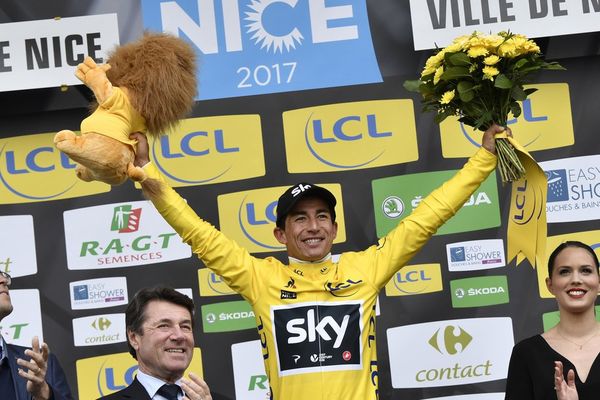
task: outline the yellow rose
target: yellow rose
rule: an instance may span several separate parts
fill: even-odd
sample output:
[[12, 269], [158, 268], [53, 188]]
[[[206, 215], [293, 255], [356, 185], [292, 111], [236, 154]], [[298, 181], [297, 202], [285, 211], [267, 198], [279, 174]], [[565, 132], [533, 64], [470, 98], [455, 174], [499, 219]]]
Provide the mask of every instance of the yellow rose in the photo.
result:
[[491, 55], [483, 59], [484, 64], [489, 66], [494, 65], [498, 63], [500, 59], [497, 55]]
[[440, 99], [440, 104], [449, 104], [455, 96], [455, 90], [450, 90], [452, 91], [448, 91], [443, 94], [441, 100]]

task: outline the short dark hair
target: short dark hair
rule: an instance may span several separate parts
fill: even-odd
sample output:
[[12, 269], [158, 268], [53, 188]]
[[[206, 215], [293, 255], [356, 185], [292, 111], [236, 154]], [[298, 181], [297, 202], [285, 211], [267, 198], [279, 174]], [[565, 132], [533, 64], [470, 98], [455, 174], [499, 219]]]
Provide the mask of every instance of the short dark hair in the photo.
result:
[[298, 202], [302, 199], [313, 197], [322, 199], [328, 206], [332, 221], [335, 222], [336, 217], [335, 208], [337, 202], [335, 197], [329, 190], [311, 183], [302, 182], [290, 187], [279, 197], [276, 210], [276, 226], [281, 229], [285, 229], [285, 220], [287, 216]]
[[600, 274], [599, 261], [597, 256], [594, 250], [588, 245], [579, 241], [565, 241], [558, 245], [554, 250], [549, 257], [548, 262], [548, 277], [552, 277], [552, 272], [554, 268], [555, 260], [557, 257], [564, 249], [573, 247], [576, 248], [580, 248], [585, 250], [590, 254], [594, 261], [597, 270]]
[[152, 301], [163, 301], [182, 306], [188, 310], [192, 319], [192, 328], [194, 324], [194, 304], [192, 299], [170, 287], [159, 286], [151, 288], [144, 288], [138, 291], [128, 305], [125, 312], [126, 331], [127, 343], [130, 354], [137, 360], [136, 352], [129, 342], [128, 333], [130, 331], [143, 335], [141, 328], [146, 319], [145, 313], [147, 304]]

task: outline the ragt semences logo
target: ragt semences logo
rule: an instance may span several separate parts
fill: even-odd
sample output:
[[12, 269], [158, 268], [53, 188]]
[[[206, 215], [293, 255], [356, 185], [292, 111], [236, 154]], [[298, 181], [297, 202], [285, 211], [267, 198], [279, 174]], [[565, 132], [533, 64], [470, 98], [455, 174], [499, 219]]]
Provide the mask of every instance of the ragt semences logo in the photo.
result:
[[64, 220], [68, 269], [90, 269], [126, 267], [149, 264], [186, 258], [190, 257], [191, 253], [190, 247], [182, 242], [176, 233], [164, 220], [150, 203], [145, 201], [122, 204], [111, 204], [65, 211]]
[[144, 28], [154, 31], [171, 32], [192, 42], [202, 62], [198, 64], [199, 94], [200, 100], [370, 83], [382, 81], [372, 43], [365, 0], [313, 0], [309, 1], [287, 0], [141, 0]]

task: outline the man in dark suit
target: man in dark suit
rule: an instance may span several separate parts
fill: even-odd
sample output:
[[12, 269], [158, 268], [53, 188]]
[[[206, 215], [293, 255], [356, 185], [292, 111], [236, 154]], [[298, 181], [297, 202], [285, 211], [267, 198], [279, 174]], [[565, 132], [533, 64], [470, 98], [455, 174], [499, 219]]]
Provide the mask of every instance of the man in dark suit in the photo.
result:
[[194, 304], [190, 298], [169, 287], [144, 288], [137, 293], [126, 308], [126, 329], [129, 351], [138, 362], [139, 368], [136, 377], [128, 387], [112, 394], [103, 397], [99, 400], [118, 400], [125, 399], [148, 400], [212, 400], [209, 388], [201, 378], [190, 372], [189, 379], [182, 378], [191, 361], [194, 346], [193, 327]]
[[[0, 392], [2, 400], [36, 400], [40, 399], [67, 400], [73, 399], [64, 373], [56, 357], [50, 353], [46, 343], [40, 344], [38, 338], [34, 337], [32, 341], [32, 349], [6, 343], [0, 334]], [[10, 314], [13, 310], [9, 292], [11, 281], [10, 275], [0, 270], [0, 321]]]

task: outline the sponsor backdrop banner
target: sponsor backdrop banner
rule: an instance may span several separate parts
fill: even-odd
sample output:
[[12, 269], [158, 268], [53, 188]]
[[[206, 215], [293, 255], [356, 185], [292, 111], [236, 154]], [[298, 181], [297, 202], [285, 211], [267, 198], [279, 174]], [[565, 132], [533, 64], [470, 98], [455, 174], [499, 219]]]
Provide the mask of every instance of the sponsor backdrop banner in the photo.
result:
[[[266, 400], [270, 395], [256, 318], [249, 304], [199, 261], [130, 181], [117, 187], [77, 180], [72, 162], [53, 147], [53, 134], [63, 129], [78, 130], [93, 95], [73, 77], [75, 65], [87, 54], [102, 62], [114, 45], [139, 39], [145, 29], [171, 32], [190, 42], [198, 55], [199, 101], [172, 133], [151, 142], [151, 160], [198, 214], [256, 256], [286, 259], [285, 250], [273, 236], [276, 202], [285, 187], [307, 181], [327, 187], [337, 197], [338, 234], [333, 247], [334, 259], [343, 252], [365, 249], [401, 222], [431, 191], [454, 174], [478, 148], [482, 134], [450, 118], [437, 126], [432, 115], [421, 113], [420, 98], [402, 87], [404, 80], [416, 78], [435, 45], [442, 46], [459, 34], [505, 30], [534, 36], [547, 59], [560, 62], [567, 71], [536, 74], [529, 86], [539, 90], [521, 104], [523, 114], [508, 121], [515, 137], [539, 163], [547, 179], [547, 243], [546, 256], [561, 240], [584, 240], [600, 252], [600, 158], [597, 99], [600, 88], [600, 3], [596, 0], [573, 1], [335, 0], [119, 0], [67, 1], [3, 0], [0, 9], [0, 238], [0, 270], [11, 274], [14, 312], [0, 322], [0, 335], [9, 342], [29, 346], [34, 335], [42, 336], [62, 363], [76, 399], [91, 400], [123, 388], [133, 380], [138, 366], [126, 349], [124, 311], [137, 290], [162, 283], [177, 288], [195, 301], [195, 353], [191, 369], [206, 378], [215, 400]], [[507, 253], [507, 224], [511, 202], [510, 188], [493, 173], [458, 212], [381, 290], [377, 304], [378, 379], [380, 399], [502, 400], [512, 344], [557, 324], [557, 305], [545, 285], [545, 260], [534, 270], [526, 259], [517, 269]], [[310, 371], [315, 361], [329, 367], [340, 360], [319, 358], [324, 352], [291, 363], [280, 353], [282, 375]], [[314, 305], [290, 302], [290, 307], [270, 310], [281, 322], [314, 315]], [[343, 312], [359, 312], [360, 303], [336, 303]], [[281, 331], [271, 332], [278, 341], [293, 339]], [[333, 330], [335, 311], [320, 305], [320, 312], [329, 313]], [[355, 368], [365, 361], [357, 357], [349, 367]], [[294, 343], [283, 351], [294, 352]]]

